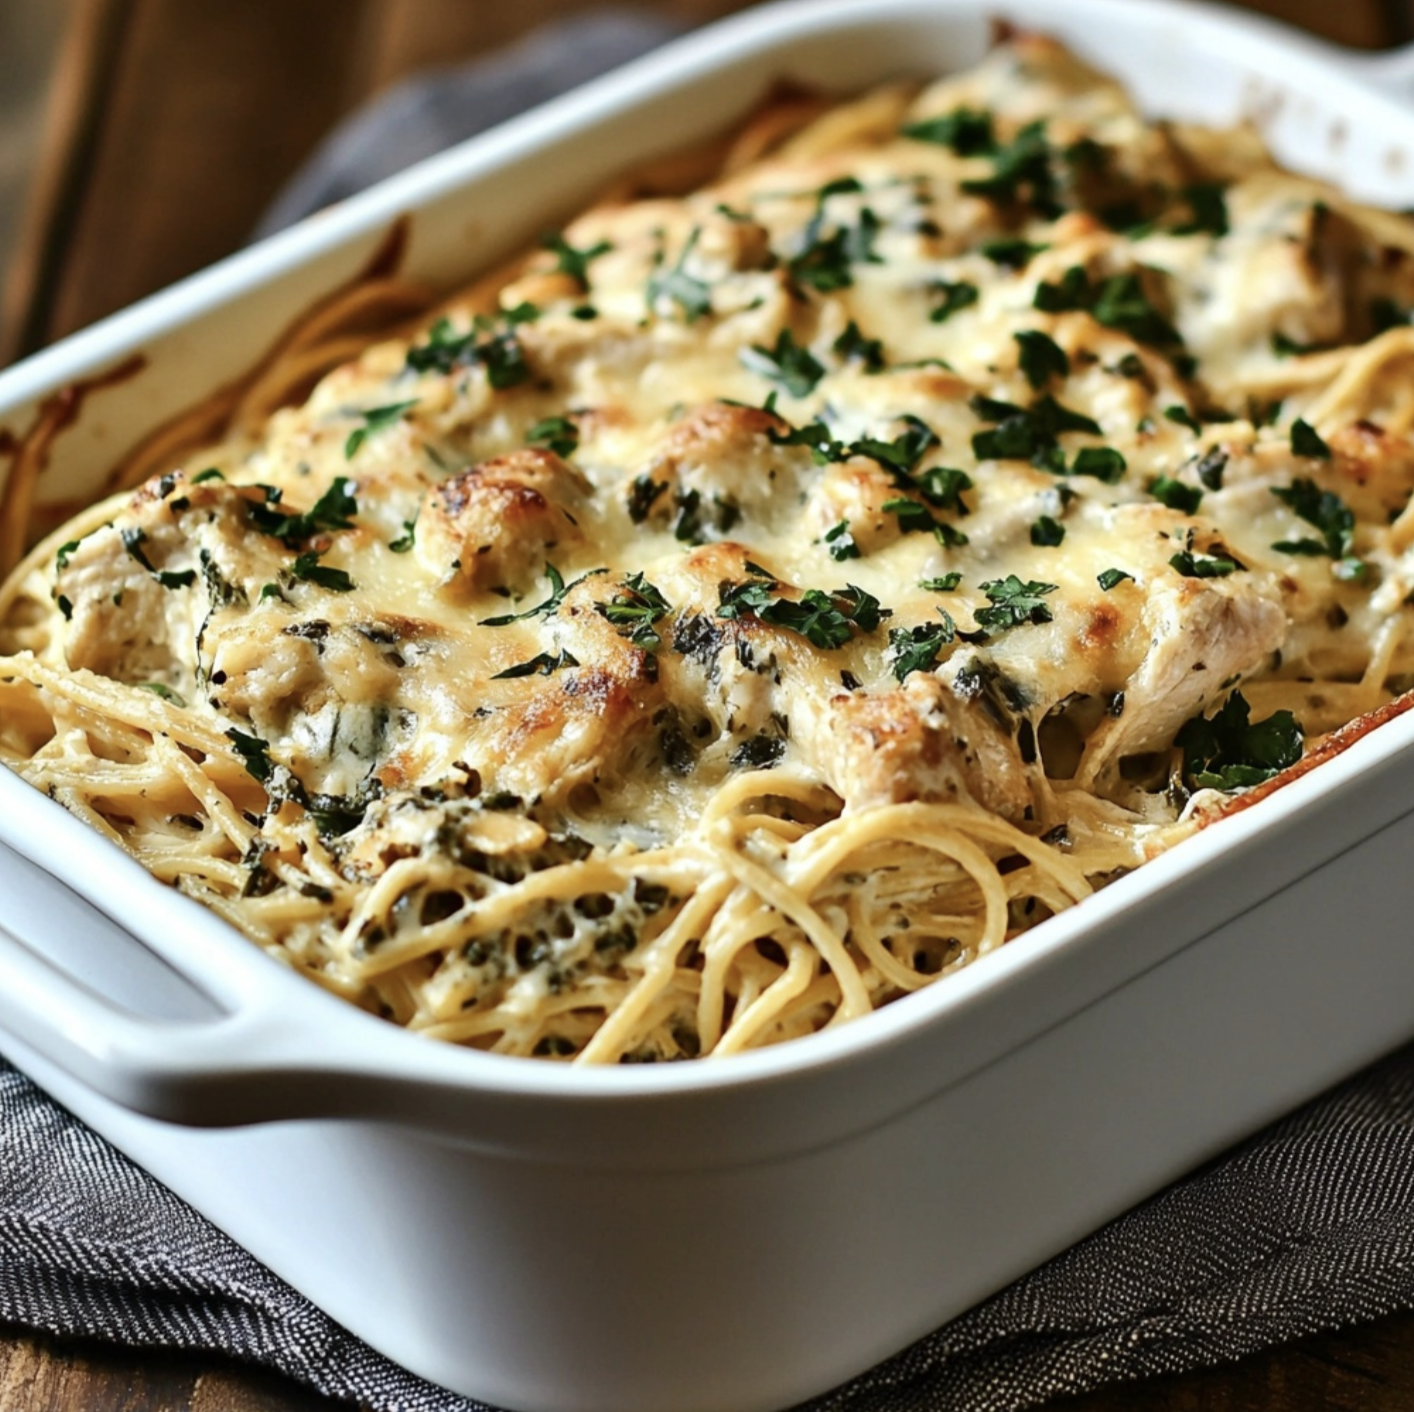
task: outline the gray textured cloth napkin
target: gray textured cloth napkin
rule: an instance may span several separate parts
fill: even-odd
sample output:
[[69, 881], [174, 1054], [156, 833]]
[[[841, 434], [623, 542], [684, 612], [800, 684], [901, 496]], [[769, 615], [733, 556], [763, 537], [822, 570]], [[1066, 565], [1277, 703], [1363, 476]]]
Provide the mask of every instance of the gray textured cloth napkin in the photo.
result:
[[[1364, 1320], [1414, 1304], [1414, 1053], [1401, 1052], [1147, 1203], [883, 1365], [812, 1404], [813, 1412], [1004, 1412], [1120, 1380], [1226, 1361], [1289, 1338]], [[467, 1412], [476, 1405], [427, 1384], [369, 1350], [0, 1060], [0, 1318], [60, 1333], [95, 1336], [141, 1347], [223, 1352], [276, 1368], [334, 1397], [360, 1401], [378, 1412]], [[559, 27], [488, 62], [404, 84], [338, 130], [274, 206], [262, 229], [270, 230], [653, 46], [674, 32], [667, 22], [627, 12], [608, 12]]]

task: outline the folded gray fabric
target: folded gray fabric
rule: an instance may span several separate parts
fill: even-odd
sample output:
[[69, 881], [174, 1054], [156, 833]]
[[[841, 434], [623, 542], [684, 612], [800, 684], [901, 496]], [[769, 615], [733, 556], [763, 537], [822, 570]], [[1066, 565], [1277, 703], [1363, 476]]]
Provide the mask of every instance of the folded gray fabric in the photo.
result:
[[682, 26], [662, 17], [631, 10], [609, 9], [569, 20], [531, 36], [511, 48], [469, 66], [421, 75], [395, 86], [347, 119], [324, 141], [266, 211], [254, 235], [259, 239], [452, 145], [638, 57], [681, 32]]
[[[812, 1404], [814, 1412], [916, 1412], [941, 1408], [1002, 1412], [1119, 1380], [1228, 1360], [1287, 1339], [1414, 1305], [1414, 1054], [1411, 1047], [1164, 1193], [894, 1359]], [[364, 1346], [0, 1060], [0, 1319], [139, 1346], [227, 1353], [275, 1368], [335, 1397], [357, 1400], [380, 1412], [465, 1412], [476, 1405], [421, 1381]], [[673, 25], [629, 12], [611, 12], [569, 23], [471, 68], [404, 84], [336, 132], [270, 211], [261, 229], [271, 230], [653, 46], [673, 32]]]

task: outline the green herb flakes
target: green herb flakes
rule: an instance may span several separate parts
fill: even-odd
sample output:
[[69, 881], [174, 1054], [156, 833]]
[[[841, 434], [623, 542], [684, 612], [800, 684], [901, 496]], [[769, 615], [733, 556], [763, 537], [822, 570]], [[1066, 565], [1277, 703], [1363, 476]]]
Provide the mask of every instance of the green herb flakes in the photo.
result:
[[1196, 514], [1202, 501], [1204, 492], [1175, 479], [1161, 475], [1149, 486], [1149, 493], [1166, 507], [1187, 515]]
[[1303, 730], [1290, 711], [1280, 710], [1259, 723], [1250, 722], [1250, 706], [1239, 690], [1232, 693], [1211, 719], [1198, 715], [1181, 726], [1174, 743], [1183, 752], [1183, 776], [1194, 786], [1230, 791], [1259, 784], [1297, 763], [1303, 754]]
[[977, 110], [962, 106], [945, 115], [905, 125], [900, 130], [901, 135], [912, 140], [940, 145], [951, 149], [960, 156], [973, 156], [989, 154], [995, 150], [995, 138], [991, 114], [984, 110]]
[[739, 354], [740, 361], [748, 369], [773, 382], [790, 395], [798, 398], [808, 396], [825, 373], [825, 367], [805, 348], [797, 345], [790, 330], [781, 331], [772, 350], [754, 345]]
[[345, 443], [344, 450], [346, 459], [352, 459], [363, 445], [367, 437], [394, 425], [410, 410], [418, 404], [418, 398], [359, 411], [353, 415], [362, 417], [364, 424], [350, 433]]
[[565, 596], [574, 588], [588, 579], [609, 572], [604, 568], [594, 569], [567, 583], [553, 564], [546, 562], [545, 573], [551, 587], [549, 597], [525, 611], [481, 620], [481, 626], [501, 627], [511, 623], [557, 612]]
[[1044, 514], [1034, 522], [1030, 528], [1030, 542], [1037, 547], [1057, 547], [1064, 541], [1066, 528], [1057, 519]]
[[580, 249], [569, 244], [560, 232], [549, 232], [541, 240], [542, 247], [556, 256], [556, 270], [567, 275], [576, 282], [582, 292], [589, 289], [588, 267], [590, 263], [613, 249], [612, 243], [602, 240], [587, 248]]
[[528, 660], [515, 665], [493, 675], [490, 679], [495, 680], [522, 678], [538, 674], [548, 676], [559, 670], [576, 667], [580, 665], [577, 659], [567, 650], [562, 649], [555, 655], [543, 652]]
[[1292, 424], [1290, 432], [1290, 442], [1292, 453], [1297, 456], [1315, 459], [1330, 459], [1332, 454], [1329, 447], [1313, 427], [1302, 419], [1298, 418]]
[[564, 416], [551, 416], [538, 421], [529, 428], [526, 434], [527, 446], [542, 447], [563, 458], [569, 457], [577, 449], [579, 442], [578, 430], [574, 421]]
[[701, 227], [693, 227], [675, 264], [671, 269], [663, 270], [661, 263], [663, 253], [659, 253], [659, 267], [650, 279], [647, 288], [647, 300], [650, 310], [655, 310], [662, 301], [667, 300], [677, 305], [689, 325], [711, 312], [711, 290], [706, 282], [688, 273], [686, 263], [701, 236]]
[[1052, 620], [1052, 615], [1044, 600], [1044, 596], [1056, 591], [1058, 585], [1035, 581], [1023, 582], [1014, 573], [1005, 579], [984, 582], [979, 586], [990, 601], [990, 607], [975, 610], [974, 616], [979, 626], [994, 630], [1003, 630], [1027, 624], [1043, 624]]
[[349, 592], [355, 588], [355, 583], [348, 573], [343, 570], [320, 563], [321, 555], [314, 551], [308, 551], [296, 556], [289, 571], [295, 580], [306, 582], [334, 592]]
[[929, 289], [940, 297], [929, 316], [931, 322], [944, 323], [960, 310], [976, 305], [980, 296], [976, 285], [966, 281], [953, 281], [941, 280], [933, 283]]
[[822, 538], [832, 559], [841, 562], [860, 557], [861, 552], [851, 533], [848, 520], [842, 519], [825, 532]]
[[950, 645], [956, 639], [956, 629], [950, 616], [944, 614], [942, 622], [921, 624], [910, 628], [900, 627], [891, 629], [889, 635], [890, 665], [896, 679], [901, 683], [913, 672], [933, 670], [937, 666], [939, 655], [944, 647]]
[[1014, 332], [1013, 337], [1019, 348], [1019, 367], [1033, 389], [1040, 392], [1054, 377], [1063, 380], [1070, 376], [1071, 366], [1068, 354], [1048, 335], [1038, 329]]
[[654, 652], [663, 645], [655, 625], [673, 609], [660, 590], [638, 571], [626, 577], [621, 590], [610, 601], [597, 603], [595, 609], [636, 646]]

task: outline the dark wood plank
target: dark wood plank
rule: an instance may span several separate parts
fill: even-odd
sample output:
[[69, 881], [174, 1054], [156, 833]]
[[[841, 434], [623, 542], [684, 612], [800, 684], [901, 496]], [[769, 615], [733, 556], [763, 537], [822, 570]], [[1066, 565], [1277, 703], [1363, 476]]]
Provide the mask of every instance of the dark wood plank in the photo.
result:
[[1404, 0], [1358, 0], [1336, 3], [1331, 0], [1240, 0], [1240, 7], [1259, 12], [1335, 42], [1361, 48], [1377, 48], [1402, 42], [1408, 37], [1408, 7]]
[[354, 1405], [326, 1399], [290, 1379], [231, 1360], [196, 1357], [183, 1354], [130, 1350], [90, 1340], [57, 1339], [11, 1326], [0, 1325], [0, 1408], [22, 1412], [353, 1412]]
[[111, 94], [62, 270], [58, 272], [46, 333], [52, 337], [78, 327], [219, 258], [244, 242], [261, 206], [354, 98], [346, 83], [357, 54], [359, 6], [348, 0], [302, 0], [296, 6], [270, 0], [125, 0], [121, 26], [113, 44]]
[[1238, 1363], [1104, 1389], [1085, 1396], [1054, 1400], [1046, 1412], [1406, 1412], [1414, 1403], [1414, 1312], [1405, 1312], [1347, 1330], [1320, 1334], [1253, 1355]]

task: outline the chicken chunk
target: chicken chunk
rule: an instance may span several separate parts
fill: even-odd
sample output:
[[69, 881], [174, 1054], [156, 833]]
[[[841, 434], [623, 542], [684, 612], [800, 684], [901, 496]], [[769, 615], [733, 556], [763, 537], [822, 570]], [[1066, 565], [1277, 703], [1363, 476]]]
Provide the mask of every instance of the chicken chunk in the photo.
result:
[[427, 492], [418, 522], [417, 553], [421, 565], [444, 581], [469, 583], [483, 589], [492, 587], [523, 588], [540, 570], [547, 555], [559, 547], [581, 544], [584, 538], [580, 517], [590, 486], [576, 469], [549, 450], [527, 448], [472, 466]]

